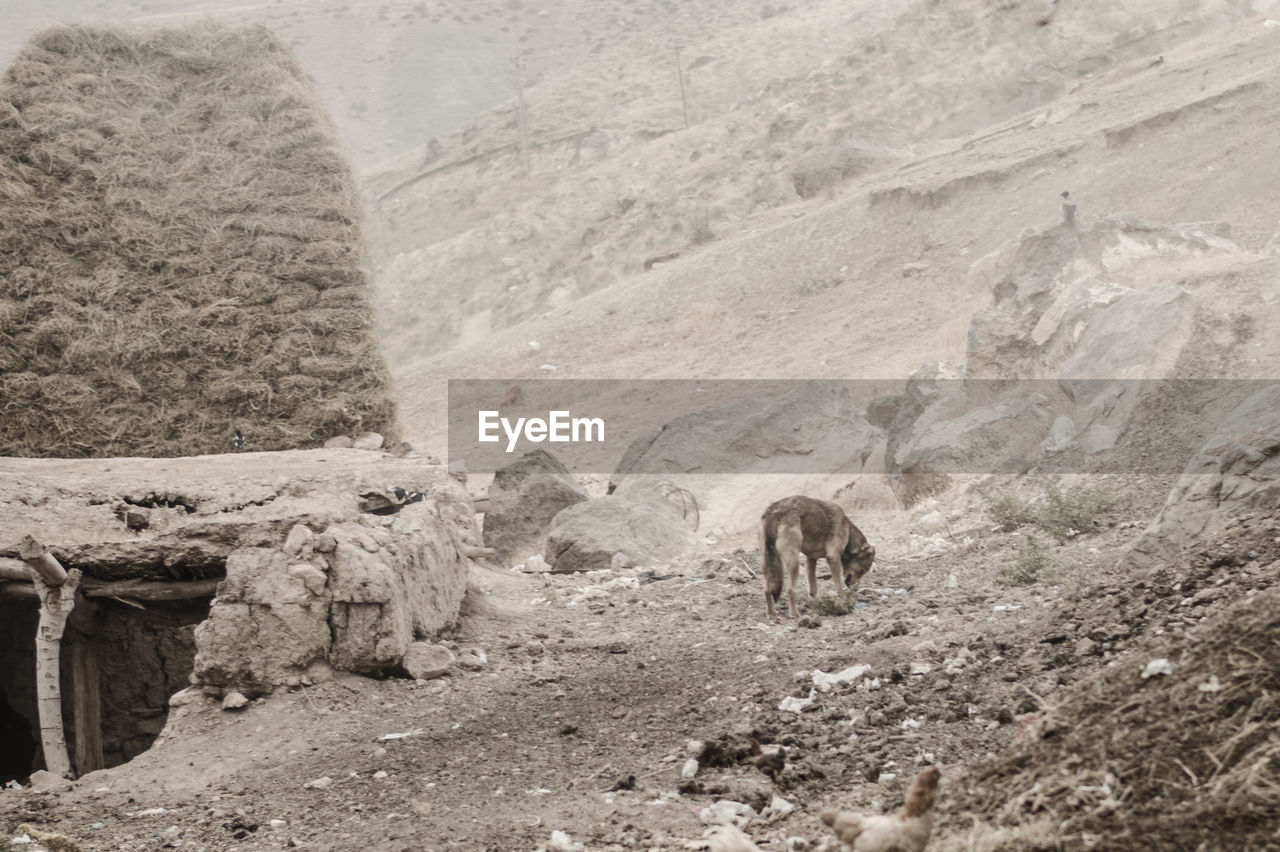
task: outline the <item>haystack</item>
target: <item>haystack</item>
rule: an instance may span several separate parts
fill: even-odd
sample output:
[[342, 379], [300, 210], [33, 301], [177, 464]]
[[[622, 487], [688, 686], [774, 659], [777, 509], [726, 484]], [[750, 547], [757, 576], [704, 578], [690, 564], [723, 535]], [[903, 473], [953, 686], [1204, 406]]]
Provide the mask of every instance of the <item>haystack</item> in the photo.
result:
[[309, 80], [285, 47], [263, 27], [235, 29], [207, 21], [191, 28], [138, 31], [76, 27], [50, 29], [29, 41], [0, 84], [0, 455], [58, 457], [191, 455], [227, 451], [236, 428], [244, 434], [246, 449], [269, 450], [313, 447], [333, 435], [364, 431], [395, 432], [387, 370], [376, 345], [363, 262], [359, 202], [351, 172]]

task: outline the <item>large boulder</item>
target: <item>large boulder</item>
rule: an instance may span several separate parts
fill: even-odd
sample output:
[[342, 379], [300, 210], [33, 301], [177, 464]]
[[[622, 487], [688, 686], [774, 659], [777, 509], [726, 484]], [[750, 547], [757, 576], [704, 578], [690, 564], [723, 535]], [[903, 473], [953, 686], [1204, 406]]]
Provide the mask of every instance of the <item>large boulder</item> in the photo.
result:
[[693, 545], [692, 525], [679, 500], [668, 499], [659, 490], [646, 494], [637, 489], [631, 496], [613, 495], [577, 504], [556, 515], [548, 534], [545, 558], [555, 572], [573, 572], [623, 567], [656, 565], [689, 552]]
[[1239, 404], [1218, 426], [1191, 461], [1171, 491], [1162, 510], [1126, 554], [1123, 562], [1135, 568], [1147, 568], [1176, 559], [1183, 549], [1216, 534], [1235, 520], [1254, 512], [1275, 513], [1280, 503], [1280, 383], [1264, 387]]
[[1181, 288], [1167, 282], [1126, 294], [1091, 318], [1070, 358], [1061, 367], [1059, 384], [1076, 407], [1075, 425], [1081, 446], [1094, 453], [1112, 448], [1126, 429], [1140, 403], [1159, 391], [1159, 380], [1171, 376], [1187, 342], [1191, 339], [1196, 311], [1195, 300]]
[[507, 565], [524, 556], [542, 552], [551, 520], [565, 508], [589, 500], [589, 495], [573, 478], [566, 467], [545, 450], [536, 450], [526, 454], [514, 463], [498, 470], [489, 489], [489, 504], [483, 522], [484, 543], [496, 550], [498, 559]]

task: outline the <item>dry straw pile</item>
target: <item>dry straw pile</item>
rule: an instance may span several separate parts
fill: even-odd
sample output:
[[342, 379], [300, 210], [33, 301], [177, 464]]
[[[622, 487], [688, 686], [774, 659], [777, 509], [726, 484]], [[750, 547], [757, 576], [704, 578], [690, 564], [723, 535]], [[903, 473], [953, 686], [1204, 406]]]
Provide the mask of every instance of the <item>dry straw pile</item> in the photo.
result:
[[[1047, 843], [976, 844], [983, 849], [1202, 849], [1280, 849], [1280, 586], [1241, 599], [1185, 636], [1148, 645], [1146, 653], [1130, 656], [1072, 688], [1001, 757], [972, 771], [964, 783], [969, 793], [957, 796], [963, 808], [1005, 826], [1038, 825]], [[1152, 661], [1168, 660], [1167, 673], [1156, 673]]]
[[234, 29], [206, 22], [196, 27], [139, 32], [81, 27], [56, 28], [32, 38], [0, 82], [0, 455], [69, 457], [126, 455], [169, 456], [228, 451], [234, 429], [244, 432], [247, 449], [291, 449], [361, 430], [394, 432], [394, 411], [386, 369], [377, 347], [363, 266], [359, 202], [351, 174], [309, 81], [286, 49], [264, 28]]

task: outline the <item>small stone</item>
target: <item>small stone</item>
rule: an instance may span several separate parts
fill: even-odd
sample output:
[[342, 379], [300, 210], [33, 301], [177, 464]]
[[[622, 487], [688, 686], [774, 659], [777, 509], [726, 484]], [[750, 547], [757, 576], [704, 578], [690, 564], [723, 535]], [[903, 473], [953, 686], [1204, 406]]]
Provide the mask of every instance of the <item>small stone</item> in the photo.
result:
[[241, 709], [247, 705], [249, 701], [244, 695], [237, 691], [233, 691], [226, 694], [222, 702], [222, 709], [227, 711]]
[[410, 644], [402, 660], [402, 665], [408, 675], [415, 680], [428, 680], [444, 676], [457, 660], [452, 651], [442, 645], [420, 642], [415, 642]]
[[205, 697], [202, 689], [193, 686], [189, 686], [175, 693], [169, 698], [169, 705], [172, 707], [179, 707], [188, 705], [197, 701], [203, 701]]
[[384, 439], [381, 434], [374, 432], [365, 432], [357, 435], [354, 439], [352, 445], [355, 449], [368, 450], [377, 450], [382, 448]]
[[329, 776], [324, 776], [306, 783], [303, 788], [307, 788], [321, 790], [327, 789], [332, 785], [333, 781]]
[[317, 597], [323, 594], [327, 581], [327, 577], [324, 571], [309, 563], [298, 563], [287, 568], [289, 575], [302, 581], [309, 593]]
[[468, 647], [460, 650], [457, 661], [459, 666], [470, 671], [477, 671], [483, 669], [487, 664], [487, 656], [483, 650], [477, 647]]
[[336, 537], [330, 533], [325, 532], [318, 535], [312, 548], [319, 553], [332, 553], [336, 548], [337, 544]]
[[314, 534], [307, 526], [300, 524], [295, 524], [289, 531], [282, 549], [290, 556], [298, 557], [313, 542]]
[[322, 447], [331, 449], [338, 448], [350, 448], [354, 445], [351, 436], [342, 435], [332, 437], [325, 441]]
[[30, 775], [29, 784], [32, 789], [39, 790], [54, 790], [69, 789], [73, 784], [69, 781], [45, 770], [37, 770]]
[[682, 766], [680, 774], [682, 779], [691, 779], [695, 777], [699, 768], [699, 761], [694, 758], [688, 758]]

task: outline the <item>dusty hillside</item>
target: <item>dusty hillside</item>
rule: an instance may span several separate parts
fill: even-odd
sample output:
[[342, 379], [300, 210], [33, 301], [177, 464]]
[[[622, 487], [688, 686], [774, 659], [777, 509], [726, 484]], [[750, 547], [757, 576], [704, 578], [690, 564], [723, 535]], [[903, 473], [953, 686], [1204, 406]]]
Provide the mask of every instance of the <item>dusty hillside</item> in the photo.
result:
[[[927, 359], [962, 359], [969, 317], [985, 304], [1024, 232], [1060, 221], [1058, 193], [1070, 188], [1084, 222], [1124, 212], [1159, 224], [1223, 220], [1243, 252], [1224, 267], [1185, 270], [1223, 311], [1213, 322], [1230, 326], [1230, 312], [1271, 297], [1267, 285], [1239, 300], [1238, 280], [1270, 282], [1275, 268], [1267, 253], [1280, 211], [1265, 187], [1277, 169], [1266, 142], [1274, 109], [1276, 32], [1257, 15], [1218, 5], [1173, 19], [1151, 11], [1122, 20], [1081, 5], [1065, 6], [1044, 23], [1041, 9], [970, 4], [959, 12], [912, 10], [864, 31], [840, 27], [842, 9], [813, 3], [735, 33], [754, 47], [743, 55], [772, 56], [804, 42], [796, 32], [838, 32], [850, 40], [811, 73], [761, 82], [732, 104], [726, 96], [683, 131], [679, 112], [621, 92], [608, 114], [573, 112], [579, 100], [544, 83], [528, 92], [530, 127], [552, 115], [557, 135], [534, 129], [531, 140], [563, 140], [531, 151], [532, 174], [520, 175], [516, 113], [510, 109], [478, 122], [427, 166], [411, 160], [370, 182], [385, 258], [378, 271], [386, 349], [407, 400], [406, 430], [429, 442], [440, 440], [443, 378], [698, 376], [900, 378]], [[1268, 335], [1257, 335], [1250, 358], [1231, 360], [1231, 375], [1267, 373]], [[699, 92], [716, 90], [709, 61], [688, 72]], [[1029, 86], [1029, 73], [1055, 68], [1052, 85]], [[806, 199], [796, 191], [811, 177], [820, 188]], [[947, 45], [947, 62], [934, 61], [936, 46]], [[1144, 271], [1148, 284], [1170, 270]]]

